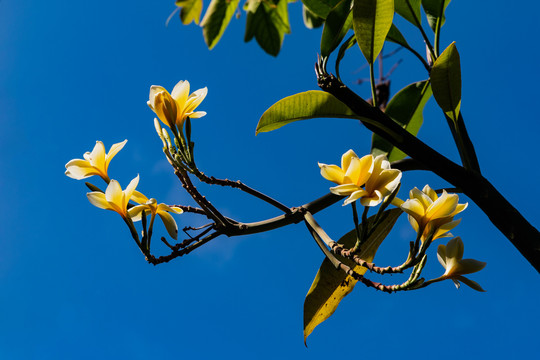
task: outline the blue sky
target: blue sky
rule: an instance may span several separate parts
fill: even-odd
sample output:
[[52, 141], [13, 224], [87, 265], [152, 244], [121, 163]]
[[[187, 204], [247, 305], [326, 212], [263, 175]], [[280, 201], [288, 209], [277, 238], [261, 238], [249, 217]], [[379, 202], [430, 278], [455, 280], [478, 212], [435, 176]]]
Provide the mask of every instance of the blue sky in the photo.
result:
[[[210, 93], [199, 109], [209, 112], [206, 117], [192, 121], [199, 167], [209, 175], [240, 180], [294, 207], [325, 194], [330, 184], [320, 176], [317, 162], [338, 163], [341, 154], [352, 147], [357, 153], [368, 153], [371, 135], [354, 121], [321, 119], [296, 123], [271, 133], [253, 136], [259, 116], [278, 99], [299, 92], [317, 88], [313, 68], [319, 46], [320, 30], [309, 31], [302, 25], [300, 4], [290, 4], [292, 35], [286, 36], [280, 56], [268, 57], [254, 42], [243, 44], [245, 14], [233, 21], [215, 50], [207, 51], [198, 26], [181, 26], [176, 16], [166, 28], [165, 21], [174, 7], [174, 1], [88, 2], [28, 2], [5, 0], [0, 2], [0, 167], [0, 183], [4, 204], [0, 210], [0, 359], [140, 359], [152, 357], [161, 359], [231, 357], [242, 359], [316, 359], [331, 356], [393, 358], [529, 358], [536, 353], [539, 285], [537, 273], [472, 203], [455, 232], [465, 241], [465, 256], [488, 262], [487, 268], [471, 277], [489, 291], [482, 294], [444, 282], [420, 291], [386, 295], [359, 286], [344, 301], [331, 319], [314, 330], [305, 349], [302, 339], [302, 309], [304, 298], [323, 257], [302, 224], [244, 238], [219, 238], [186, 257], [158, 267], [147, 265], [118, 215], [94, 207], [86, 200], [84, 183], [64, 176], [64, 163], [91, 150], [97, 139], [109, 146], [128, 138], [128, 144], [113, 161], [109, 173], [123, 185], [140, 173], [140, 190], [162, 202], [194, 205], [182, 191], [161, 152], [161, 146], [153, 127], [153, 115], [146, 105], [150, 84], [160, 84], [170, 89], [180, 80], [189, 80], [193, 90], [207, 86]], [[463, 80], [462, 110], [485, 176], [535, 225], [540, 225], [536, 191], [540, 173], [536, 165], [538, 117], [532, 110], [537, 102], [538, 50], [530, 40], [537, 31], [538, 3], [529, 1], [525, 11], [502, 1], [492, 1], [489, 9], [481, 2], [451, 2], [442, 39], [444, 46], [455, 40], [461, 56]], [[224, 214], [247, 222], [277, 215], [274, 210], [235, 191], [199, 187]], [[453, 160], [458, 158], [441, 112], [430, 99], [420, 137]], [[391, 237], [383, 244], [377, 257], [380, 264], [400, 261], [413, 234], [406, 220], [400, 219]], [[386, 63], [404, 59], [392, 77], [392, 91], [426, 77], [424, 69], [402, 51]], [[342, 77], [358, 93], [369, 98], [369, 86], [353, 84], [357, 78], [369, 76], [358, 48], [354, 48], [343, 62]], [[350, 228], [349, 210], [337, 205], [317, 215], [317, 220], [336, 239]], [[402, 189], [425, 186], [442, 187], [446, 184], [428, 173], [406, 173]], [[432, 253], [425, 274], [436, 278], [442, 270]], [[199, 218], [178, 216], [179, 226], [202, 224]], [[421, 50], [421, 40], [414, 34], [417, 49]]]

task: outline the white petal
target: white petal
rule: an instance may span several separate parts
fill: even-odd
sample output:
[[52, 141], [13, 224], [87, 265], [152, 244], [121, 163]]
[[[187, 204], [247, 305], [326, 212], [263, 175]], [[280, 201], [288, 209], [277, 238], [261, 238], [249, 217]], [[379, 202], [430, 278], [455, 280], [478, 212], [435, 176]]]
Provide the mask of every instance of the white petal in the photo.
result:
[[180, 81], [176, 84], [171, 93], [171, 95], [176, 102], [178, 107], [179, 111], [183, 111], [185, 108], [185, 104], [188, 98], [189, 93], [190, 89], [190, 85], [188, 81], [184, 81]]
[[104, 194], [100, 192], [89, 192], [91, 193], [87, 193], [88, 200], [95, 206], [99, 208], [106, 209], [111, 209], [110, 205], [106, 199]]
[[106, 199], [109, 203], [113, 203], [119, 205], [117, 206], [121, 206], [122, 200], [122, 190], [120, 184], [115, 180], [111, 180], [108, 186], [107, 187], [105, 194]]
[[142, 219], [142, 214], [144, 209], [145, 210], [146, 209], [146, 205], [137, 205], [128, 210], [128, 214], [132, 221], [138, 221]]
[[124, 147], [127, 142], [127, 139], [122, 142], [118, 143], [112, 145], [107, 155], [106, 156], [105, 166], [105, 170], [107, 169], [110, 162], [113, 157]]
[[128, 203], [132, 196], [134, 191], [138, 184], [139, 180], [139, 175], [137, 175], [128, 185], [124, 191], [123, 194], [123, 205], [122, 203], [123, 208], [126, 208]]
[[88, 156], [88, 160], [90, 161], [91, 165], [99, 169], [103, 169], [105, 164], [105, 149], [104, 145], [101, 141], [97, 141], [95, 146], [91, 153]]
[[162, 220], [169, 234], [173, 239], [177, 239], [177, 232], [178, 234], [177, 226], [176, 222], [170, 214], [166, 212], [158, 212], [158, 214]]

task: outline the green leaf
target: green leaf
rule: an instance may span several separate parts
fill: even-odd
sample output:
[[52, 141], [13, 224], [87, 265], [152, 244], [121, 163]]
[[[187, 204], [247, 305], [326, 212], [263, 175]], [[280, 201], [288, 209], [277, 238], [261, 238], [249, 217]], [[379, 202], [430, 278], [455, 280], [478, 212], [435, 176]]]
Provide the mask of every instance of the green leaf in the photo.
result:
[[445, 23], [445, 17], [444, 13], [446, 8], [451, 0], [421, 0], [429, 25], [433, 31], [437, 33], [440, 28]]
[[287, 0], [273, 0], [268, 1], [251, 1], [247, 9], [246, 31], [244, 40], [248, 43], [254, 36], [261, 48], [271, 55], [275, 56], [279, 53], [285, 33], [290, 33], [290, 29], [288, 17]]
[[321, 57], [328, 57], [339, 45], [351, 27], [352, 23], [351, 0], [343, 0], [335, 6], [328, 15], [326, 19], [321, 38]]
[[320, 27], [324, 22], [324, 19], [319, 17], [310, 10], [304, 5], [303, 6], [303, 18], [305, 26], [309, 29], [312, 29]]
[[421, 26], [421, 0], [395, 0], [394, 5], [396, 13], [397, 13], [417, 27]]
[[393, 42], [406, 48], [411, 48], [402, 34], [397, 27], [393, 24], [392, 25], [387, 35], [386, 40], [389, 41]]
[[181, 8], [180, 12], [180, 16], [181, 22], [185, 25], [189, 25], [192, 21], [199, 25], [200, 17], [202, 12], [203, 2], [202, 0], [177, 0], [175, 4]]
[[332, 95], [322, 91], [307, 91], [290, 96], [280, 100], [264, 112], [259, 121], [256, 130], [256, 135], [261, 132], [268, 132], [279, 128], [289, 123], [301, 120], [316, 118], [349, 118], [358, 119], [352, 110]]
[[203, 28], [203, 35], [206, 43], [209, 49], [212, 49], [219, 41], [229, 23], [237, 8], [240, 0], [212, 0], [202, 20], [201, 25]]
[[342, 45], [339, 50], [338, 53], [336, 60], [335, 67], [336, 71], [336, 75], [339, 80], [341, 80], [340, 75], [340, 63], [344, 56], [347, 50], [356, 44], [356, 38], [354, 34], [346, 40]]
[[[336, 269], [327, 258], [325, 258], [309, 290], [304, 303], [304, 343], [314, 329], [333, 314], [342, 299], [352, 291], [357, 281], [353, 278], [342, 271]], [[362, 246], [359, 256], [366, 261], [372, 261], [378, 248], [389, 233], [402, 212], [400, 209], [392, 209], [384, 212], [382, 216], [382, 220], [380, 224]], [[354, 247], [356, 240], [356, 232], [354, 229], [342, 237], [338, 242], [348, 248]], [[357, 265], [351, 260], [340, 257], [337, 258], [360, 274], [364, 274], [367, 269]], [[368, 218], [368, 222], [372, 222], [375, 216]]]
[[461, 103], [461, 81], [460, 58], [454, 41], [437, 59], [433, 65], [430, 75], [434, 98], [445, 114], [455, 121], [457, 121]]
[[302, 0], [302, 3], [312, 12], [321, 18], [325, 19], [330, 12], [341, 0]]
[[368, 63], [372, 65], [382, 49], [387, 35], [391, 27], [394, 13], [394, 0], [364, 0], [353, 2], [353, 26], [358, 44]]
[[[432, 93], [428, 80], [411, 84], [404, 88], [395, 95], [388, 104], [385, 112], [388, 115], [410, 133], [416, 136], [423, 122], [423, 110]], [[406, 154], [378, 135], [373, 134], [372, 147], [373, 155], [386, 154], [390, 162], [405, 158]]]

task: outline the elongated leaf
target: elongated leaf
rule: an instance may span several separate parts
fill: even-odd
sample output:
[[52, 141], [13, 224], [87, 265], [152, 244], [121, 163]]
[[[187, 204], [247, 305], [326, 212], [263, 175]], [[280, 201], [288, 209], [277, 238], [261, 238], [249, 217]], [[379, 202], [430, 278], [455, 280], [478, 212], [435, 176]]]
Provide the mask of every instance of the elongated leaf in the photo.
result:
[[402, 34], [397, 27], [393, 24], [392, 25], [387, 35], [387, 36], [386, 40], [389, 41], [393, 42], [402, 46], [406, 48], [411, 48]]
[[434, 98], [445, 114], [455, 121], [457, 121], [461, 103], [461, 81], [460, 58], [454, 41], [437, 59], [434, 64], [430, 75]]
[[328, 15], [326, 19], [321, 38], [321, 57], [328, 57], [339, 45], [351, 27], [352, 23], [351, 0], [343, 0], [335, 6]]
[[442, 27], [445, 21], [445, 17], [444, 13], [446, 8], [451, 0], [421, 0], [428, 22], [428, 23], [433, 31], [436, 32], [438, 28]]
[[310, 10], [304, 5], [303, 6], [303, 18], [305, 26], [309, 29], [312, 29], [317, 28], [323, 25], [324, 21], [324, 19], [319, 17]]
[[200, 17], [202, 12], [203, 2], [202, 0], [176, 0], [176, 6], [181, 7], [180, 16], [181, 22], [185, 25], [190, 24], [192, 21], [199, 25]]
[[[304, 343], [313, 330], [313, 329], [333, 314], [342, 299], [352, 291], [357, 281], [343, 272], [336, 269], [329, 260], [325, 258], [309, 290], [304, 303]], [[402, 212], [400, 209], [387, 210], [383, 214], [383, 220], [374, 232], [366, 241], [362, 246], [359, 256], [367, 261], [372, 261], [379, 246], [389, 233]], [[347, 248], [353, 247], [356, 241], [356, 232], [354, 229], [342, 237], [339, 242]], [[341, 261], [349, 266], [358, 273], [364, 274], [366, 269], [355, 264], [352, 260], [346, 259], [340, 257]], [[372, 222], [375, 216], [368, 218], [368, 222]]]
[[[423, 110], [427, 102], [432, 95], [431, 86], [427, 80], [411, 84], [401, 90], [392, 98], [388, 104], [385, 112], [388, 115], [413, 135], [417, 134], [423, 122]], [[406, 154], [378, 135], [373, 134], [372, 147], [372, 151], [373, 155], [386, 154], [390, 162], [405, 158]]]
[[325, 19], [329, 13], [341, 0], [302, 0], [302, 3], [310, 10], [315, 14], [321, 18]]
[[322, 91], [307, 91], [290, 96], [280, 100], [264, 112], [259, 121], [256, 129], [256, 133], [272, 131], [292, 122], [314, 118], [351, 118], [358, 119], [352, 111], [344, 104], [332, 95]]
[[203, 35], [206, 43], [209, 49], [212, 49], [219, 41], [229, 23], [237, 8], [240, 0], [212, 0], [202, 20], [201, 25], [203, 28]]
[[421, 26], [421, 0], [395, 0], [394, 3], [396, 13], [400, 15], [415, 26]]
[[373, 64], [384, 44], [387, 34], [391, 27], [394, 13], [394, 0], [363, 0], [353, 2], [353, 26], [358, 44], [362, 52], [369, 64]]
[[285, 33], [290, 33], [287, 4], [287, 0], [272, 0], [267, 2], [257, 1], [250, 1], [246, 9], [247, 13], [246, 30], [244, 40], [248, 43], [254, 36], [263, 50], [275, 57], [279, 53]]
[[347, 50], [356, 44], [356, 39], [355, 35], [353, 35], [347, 39], [341, 46], [339, 50], [337, 55], [335, 64], [336, 74], [337, 78], [340, 79], [340, 63], [344, 56]]

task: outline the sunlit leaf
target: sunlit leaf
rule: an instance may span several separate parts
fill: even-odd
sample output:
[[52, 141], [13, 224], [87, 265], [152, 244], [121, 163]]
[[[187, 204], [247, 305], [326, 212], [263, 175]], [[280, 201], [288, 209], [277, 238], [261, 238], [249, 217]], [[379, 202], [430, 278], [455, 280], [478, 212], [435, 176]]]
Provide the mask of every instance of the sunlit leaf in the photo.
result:
[[435, 33], [443, 25], [445, 21], [445, 17], [444, 13], [446, 8], [451, 0], [421, 0], [423, 9], [424, 9], [430, 27]]
[[202, 20], [201, 25], [203, 28], [203, 35], [206, 43], [209, 49], [212, 49], [219, 41], [229, 23], [237, 8], [240, 0], [212, 0]]
[[[386, 114], [388, 115], [409, 132], [416, 136], [423, 122], [423, 110], [427, 102], [432, 94], [431, 87], [428, 81], [423, 81], [411, 84], [401, 90], [391, 99], [386, 108]], [[372, 147], [372, 151], [373, 155], [386, 154], [390, 162], [405, 158], [406, 154], [378, 135], [373, 134]]]
[[247, 13], [246, 30], [244, 40], [248, 43], [254, 36], [263, 50], [272, 55], [275, 56], [279, 53], [285, 33], [290, 33], [289, 21], [288, 16], [287, 0], [275, 0], [273, 1], [250, 1], [246, 9]]
[[394, 5], [396, 13], [400, 15], [415, 26], [421, 26], [421, 0], [395, 0]]
[[181, 22], [185, 25], [190, 24], [192, 21], [199, 25], [200, 17], [202, 12], [203, 2], [202, 0], [176, 0], [176, 6], [181, 7], [180, 16]]
[[438, 57], [434, 64], [430, 75], [434, 98], [445, 114], [455, 121], [457, 121], [461, 103], [461, 80], [460, 57], [454, 42]]
[[323, 25], [324, 21], [324, 19], [320, 17], [315, 14], [304, 5], [303, 6], [303, 17], [304, 23], [307, 28], [312, 29], [317, 28]]
[[330, 55], [339, 45], [351, 27], [352, 23], [351, 0], [343, 0], [335, 6], [328, 15], [326, 19], [321, 38], [321, 56], [326, 57]]
[[394, 0], [364, 0], [353, 2], [353, 26], [358, 44], [362, 52], [369, 64], [373, 64], [384, 44], [387, 34], [391, 27], [394, 13]]
[[[313, 330], [313, 329], [333, 314], [342, 299], [352, 291], [357, 281], [334, 267], [329, 260], [325, 258], [309, 290], [304, 303], [304, 343]], [[380, 224], [362, 246], [359, 256], [366, 261], [373, 261], [374, 256], [380, 245], [389, 233], [402, 212], [400, 209], [392, 209], [384, 212], [382, 216], [382, 220]], [[352, 230], [343, 236], [338, 242], [348, 248], [354, 247], [356, 240], [356, 231]], [[337, 258], [360, 274], [364, 274], [366, 269], [357, 265], [351, 260], [340, 257]], [[375, 216], [371, 216], [368, 220], [370, 223], [374, 220]]]
[[310, 10], [315, 14], [320, 17], [325, 19], [329, 13], [341, 0], [302, 0], [302, 3]]
[[292, 122], [314, 118], [358, 118], [348, 107], [332, 95], [322, 91], [307, 91], [290, 96], [280, 100], [264, 112], [259, 121], [256, 129], [256, 133], [272, 131]]

